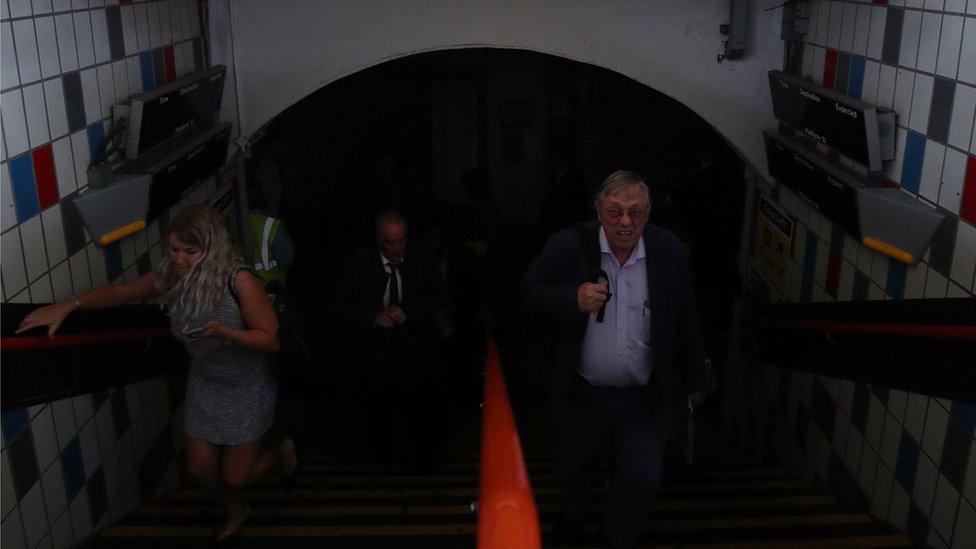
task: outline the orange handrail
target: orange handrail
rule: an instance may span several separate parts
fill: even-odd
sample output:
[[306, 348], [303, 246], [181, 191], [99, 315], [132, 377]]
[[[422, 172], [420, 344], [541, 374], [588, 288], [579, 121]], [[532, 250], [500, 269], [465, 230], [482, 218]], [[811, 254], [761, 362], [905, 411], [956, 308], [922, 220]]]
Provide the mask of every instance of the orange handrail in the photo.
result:
[[477, 544], [478, 549], [533, 549], [542, 547], [538, 513], [524, 460], [511, 406], [502, 372], [497, 347], [490, 335], [487, 342], [487, 350], [481, 447], [481, 467], [478, 509]]
[[109, 343], [156, 339], [161, 338], [172, 337], [169, 329], [160, 328], [123, 331], [103, 332], [79, 334], [62, 334], [51, 336], [21, 336], [5, 337], [0, 340], [0, 352], [18, 352], [57, 348], [72, 347]]

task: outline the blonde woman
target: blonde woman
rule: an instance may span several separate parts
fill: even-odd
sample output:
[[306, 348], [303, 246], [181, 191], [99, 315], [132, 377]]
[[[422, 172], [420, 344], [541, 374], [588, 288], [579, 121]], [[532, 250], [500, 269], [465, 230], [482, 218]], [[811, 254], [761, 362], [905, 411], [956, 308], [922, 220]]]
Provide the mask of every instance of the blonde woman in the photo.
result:
[[[184, 406], [184, 425], [187, 468], [191, 477], [226, 508], [230, 518], [217, 532], [216, 541], [223, 542], [238, 531], [250, 512], [238, 490], [267, 473], [277, 473], [285, 477], [287, 486], [293, 483], [298, 470], [294, 442], [287, 438], [274, 448], [262, 444], [262, 437], [272, 424], [278, 383], [270, 367], [269, 355], [279, 349], [278, 326], [272, 306], [260, 282], [236, 261], [228, 235], [215, 212], [203, 205], [187, 207], [171, 219], [164, 247], [167, 253], [159, 268], [131, 282], [104, 286], [29, 313], [21, 324], [17, 333], [39, 326], [48, 326], [48, 335], [54, 334], [66, 317], [74, 310], [92, 310], [157, 298], [168, 309], [173, 335], [184, 342], [192, 357]], [[228, 289], [232, 283], [237, 299]]]

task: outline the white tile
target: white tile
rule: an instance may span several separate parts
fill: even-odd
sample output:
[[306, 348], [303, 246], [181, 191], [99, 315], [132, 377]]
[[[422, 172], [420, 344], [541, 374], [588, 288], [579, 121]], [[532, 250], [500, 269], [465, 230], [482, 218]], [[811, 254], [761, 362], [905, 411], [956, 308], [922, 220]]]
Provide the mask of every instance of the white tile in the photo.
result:
[[87, 245], [87, 250], [92, 280], [92, 286], [97, 287], [102, 286], [110, 282], [107, 277], [104, 252], [92, 242]]
[[47, 274], [44, 274], [30, 285], [29, 288], [31, 303], [40, 304], [53, 303], [53, 296], [50, 278]]
[[83, 249], [69, 258], [72, 277], [72, 282], [75, 292], [79, 294], [91, 289], [91, 279], [89, 274], [87, 257]]
[[890, 468], [894, 468], [897, 462], [898, 457], [898, 453], [902, 430], [901, 425], [891, 414], [888, 414], [884, 425], [881, 447], [879, 453], [882, 461]]
[[922, 17], [922, 12], [906, 10], [904, 16], [899, 56], [899, 65], [910, 68], [915, 68], [919, 46]]
[[885, 408], [875, 396], [869, 396], [868, 416], [865, 426], [864, 438], [876, 450], [880, 449], [883, 430], [883, 424], [886, 413]]
[[90, 125], [100, 120], [102, 117], [98, 84], [97, 70], [94, 67], [80, 72], [84, 104], [86, 115], [86, 124]]
[[136, 259], [134, 239], [135, 239], [135, 235], [125, 238], [120, 241], [120, 247], [123, 267], [126, 268], [130, 266]]
[[914, 88], [916, 73], [906, 69], [897, 69], [897, 75], [893, 107], [896, 112], [898, 119], [898, 123], [907, 126], [910, 119], [910, 112], [912, 104], [912, 95]]
[[54, 301], [62, 301], [67, 299], [74, 295], [73, 289], [71, 283], [71, 278], [69, 264], [65, 261], [52, 268], [50, 275]]
[[109, 40], [109, 31], [107, 25], [106, 10], [102, 9], [91, 10], [91, 20], [94, 48], [95, 59], [97, 63], [103, 63], [111, 60], [111, 50]]
[[189, 0], [184, 0], [184, 15], [187, 26], [188, 38], [199, 36], [201, 33], [201, 27], [199, 14], [196, 2]]
[[87, 187], [87, 171], [91, 156], [86, 129], [82, 129], [70, 136], [73, 153], [75, 176], [75, 180], [79, 190], [84, 191]]
[[0, 236], [0, 257], [2, 257], [2, 269], [1, 271], [4, 290], [7, 296], [15, 295], [27, 286], [27, 277], [21, 245], [19, 229], [14, 229]]
[[52, 5], [55, 12], [67, 11], [71, 9], [71, 5], [70, 0], [53, 0]]
[[903, 299], [921, 299], [924, 294], [925, 283], [928, 267], [924, 262], [919, 261], [914, 265], [909, 267], [906, 274], [906, 280]]
[[88, 8], [89, 4], [88, 0], [71, 0], [72, 9], [77, 10]]
[[944, 0], [924, 0], [924, 9], [929, 10], [934, 10], [939, 11], [943, 10], [944, 6]]
[[976, 270], [976, 228], [961, 220], [958, 224], [953, 259], [950, 271], [950, 277], [966, 288], [972, 287], [974, 274]]
[[10, 14], [9, 7], [6, 1], [0, 1], [0, 19], [5, 20], [10, 18]]
[[41, 73], [43, 78], [49, 78], [60, 74], [60, 60], [58, 52], [57, 39], [57, 34], [53, 17], [41, 17], [34, 20]]
[[21, 83], [26, 84], [41, 79], [41, 72], [33, 21], [34, 20], [27, 19], [12, 22], [12, 28]]
[[134, 4], [134, 14], [138, 44], [138, 51], [148, 50], [152, 47], [149, 32], [149, 27], [146, 4]]
[[21, 515], [19, 507], [15, 506], [11, 512], [4, 518], [2, 531], [0, 529], [0, 542], [5, 547], [25, 548], [27, 547], [23, 529]]
[[858, 470], [852, 472], [856, 477], [859, 484], [865, 493], [869, 494], [873, 492], [876, 470], [879, 464], [877, 453], [868, 445], [863, 445], [862, 454]]
[[41, 481], [48, 517], [57, 518], [67, 505], [66, 495], [60, 462], [56, 461], [42, 473]]
[[939, 474], [931, 516], [934, 529], [944, 538], [949, 539], [952, 535], [953, 526], [957, 513], [960, 498], [958, 492], [952, 485], [943, 475]]
[[811, 76], [814, 82], [819, 84], [823, 84], [823, 75], [825, 63], [825, 58], [826, 50], [819, 47], [814, 47], [812, 72]]
[[44, 211], [41, 215], [48, 259], [51, 265], [55, 265], [62, 262], [67, 256], [63, 230], [62, 216], [60, 207], [52, 207]]
[[162, 45], [167, 45], [173, 43], [173, 35], [170, 15], [171, 14], [169, 2], [157, 2], [160, 33], [160, 40]]
[[112, 68], [110, 64], [106, 64], [98, 67], [97, 71], [101, 112], [101, 118], [111, 118], [112, 114], [112, 106], [115, 102], [115, 86]]
[[106, 400], [101, 407], [96, 413], [94, 420], [96, 424], [101, 454], [99, 461], [110, 453], [115, 445], [115, 432], [114, 423], [112, 415], [112, 405], [110, 400]]
[[872, 6], [871, 13], [867, 52], [867, 57], [878, 60], [882, 57], [882, 51], [884, 40], [884, 34], [886, 22], [887, 8], [880, 6]]
[[20, 78], [17, 69], [17, 64], [12, 27], [9, 22], [0, 23], [0, 56], [2, 56], [2, 72], [0, 72], [0, 85], [3, 88], [9, 88], [20, 84]]
[[883, 287], [886, 285], [890, 260], [888, 257], [880, 253], [872, 253], [871, 268], [866, 274], [869, 274], [870, 279], [876, 284]]
[[936, 68], [936, 73], [940, 75], [953, 79], [956, 77], [957, 72], [963, 27], [963, 18], [956, 16], [944, 16], [942, 19], [942, 24], [939, 41]]
[[967, 0], [946, 0], [944, 9], [946, 12], [961, 13], [965, 13]]
[[61, 399], [51, 403], [51, 407], [58, 440], [59, 448], [62, 449], [70, 442], [77, 433], [77, 427], [75, 419], [74, 407], [71, 399]]
[[30, 0], [9, 0], [9, 9], [11, 18], [24, 17], [32, 15], [32, 8]]
[[73, 529], [70, 516], [70, 512], [66, 509], [54, 522], [51, 531], [52, 543], [56, 549], [66, 549], [74, 546]]
[[20, 501], [19, 506], [23, 521], [25, 538], [29, 547], [36, 547], [47, 532], [49, 527], [44, 503], [42, 484], [36, 483]]
[[853, 50], [856, 19], [857, 13], [857, 5], [849, 3], [844, 3], [842, 9], [842, 17], [838, 44], [838, 48], [843, 51], [849, 52]]
[[136, 27], [134, 12], [134, 8], [132, 5], [120, 6], [120, 11], [124, 43], [125, 47], [125, 53], [127, 56], [137, 54], [139, 50], [137, 38]]
[[927, 140], [920, 179], [919, 194], [934, 203], [938, 202], [939, 192], [946, 147], [932, 140]]
[[31, 148], [35, 148], [47, 143], [50, 139], [47, 111], [44, 94], [44, 86], [39, 82], [22, 88], [24, 101], [29, 140]]
[[969, 290], [964, 288], [953, 282], [949, 282], [946, 297], [949, 298], [968, 298], [973, 297]]
[[73, 18], [71, 14], [62, 14], [55, 16], [55, 21], [60, 61], [62, 73], [69, 72], [78, 68], [78, 55]]
[[945, 162], [943, 169], [939, 197], [939, 204], [954, 213], [959, 213], [962, 193], [965, 177], [967, 156], [951, 148], [947, 148]]
[[961, 45], [959, 65], [957, 79], [972, 84], [976, 84], [976, 18], [968, 17], [965, 20]]
[[19, 88], [0, 95], [0, 112], [2, 119], [4, 137], [8, 157], [12, 157], [29, 150], [29, 143], [27, 126], [24, 112], [22, 92]]
[[53, 418], [53, 414], [50, 406], [45, 406], [39, 414], [31, 420], [32, 431], [34, 438], [36, 455], [39, 469], [43, 471], [54, 462], [55, 465], [59, 452], [59, 448]]
[[927, 518], [931, 516], [932, 503], [935, 496], [936, 485], [938, 474], [938, 470], [934, 462], [926, 455], [923, 453], [918, 456], [918, 462], [912, 494], [913, 499]]
[[55, 139], [59, 138], [67, 134], [69, 129], [66, 114], [65, 102], [63, 90], [63, 82], [61, 78], [54, 78], [43, 83], [47, 114], [47, 123], [49, 123], [50, 136]]
[[[904, 0], [903, 4], [905, 7], [916, 8], [921, 9], [924, 4], [924, 0]], [[894, 2], [891, 3], [894, 4]]]
[[20, 225], [21, 239], [23, 246], [28, 278], [29, 281], [34, 281], [46, 272], [48, 268], [46, 257], [46, 248], [44, 242], [40, 216], [34, 216]]
[[80, 68], [85, 68], [96, 63], [92, 34], [92, 26], [89, 11], [83, 11], [81, 12], [75, 12], [73, 15], [77, 49]]
[[129, 96], [129, 87], [126, 62], [124, 60], [120, 60], [112, 64], [113, 79], [115, 88], [115, 102], [116, 104], [125, 102]]
[[85, 394], [72, 397], [71, 401], [75, 411], [75, 417], [79, 430], [86, 424], [87, 424], [94, 412], [92, 405], [92, 398], [90, 394]]
[[959, 508], [956, 520], [956, 527], [953, 536], [953, 549], [964, 549], [976, 547], [976, 512], [972, 504], [963, 499], [959, 504]]
[[856, 14], [853, 38], [852, 52], [862, 56], [866, 55], [869, 38], [870, 28], [871, 6], [866, 4], [856, 7]]
[[51, 0], [32, 0], [33, 12], [34, 15], [37, 15], [49, 13], [53, 10]]
[[973, 125], [974, 113], [976, 113], [976, 88], [957, 83], [955, 90], [951, 122], [947, 139], [950, 144], [964, 150], [968, 148]]
[[159, 26], [158, 2], [154, 2], [152, 3], [147, 3], [146, 6], [149, 36], [151, 46], [154, 48], [161, 46], [162, 44], [161, 32]]
[[92, 524], [87, 487], [83, 487], [79, 493], [69, 505], [74, 538], [77, 540], [83, 540], [90, 536], [92, 532]]
[[138, 56], [134, 56], [126, 59], [126, 62], [130, 95], [138, 94], [143, 92], [141, 76], [141, 70]]
[[[876, 105], [890, 109], [893, 105], [898, 71], [893, 65], [881, 64], [880, 68], [876, 101]], [[900, 118], [902, 113], [895, 113], [899, 115], [899, 123], [904, 124], [904, 121]]]
[[896, 483], [892, 487], [890, 502], [887, 518], [887, 522], [899, 529], [904, 530], [906, 526], [908, 510], [910, 505], [910, 499], [900, 485]]
[[941, 460], [943, 445], [949, 416], [945, 409], [940, 406], [930, 404], [926, 415], [925, 430], [921, 441], [921, 445], [923, 449], [933, 461], [937, 462]]
[[[177, 42], [185, 39], [184, 32], [181, 20], [180, 2], [177, 0], [170, 0], [167, 2], [170, 22], [172, 30], [172, 41]], [[813, 29], [812, 22], [810, 28]]]
[[101, 453], [99, 447], [99, 440], [97, 426], [95, 420], [89, 420], [81, 429], [79, 435], [79, 443], [80, 443], [86, 479], [91, 477], [97, 468], [101, 461]]
[[51, 143], [59, 194], [62, 198], [67, 196], [76, 190], [76, 177], [70, 137], [66, 136]]
[[0, 166], [0, 230], [4, 231], [16, 225], [17, 220], [12, 187], [12, 183], [10, 179], [8, 167], [5, 163]]
[[934, 72], [936, 68], [942, 22], [942, 14], [927, 12], [923, 14], [920, 32], [920, 38], [916, 68], [921, 71]]

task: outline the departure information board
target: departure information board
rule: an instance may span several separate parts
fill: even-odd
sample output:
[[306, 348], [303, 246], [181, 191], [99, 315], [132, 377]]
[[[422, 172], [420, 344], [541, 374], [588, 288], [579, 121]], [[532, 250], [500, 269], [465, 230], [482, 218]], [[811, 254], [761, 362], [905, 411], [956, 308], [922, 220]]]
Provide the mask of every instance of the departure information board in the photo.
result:
[[830, 90], [813, 82], [775, 70], [768, 72], [774, 116], [824, 145], [832, 148], [866, 166], [870, 172], [882, 170], [882, 161], [893, 158], [894, 140], [894, 112], [881, 110], [867, 103]]

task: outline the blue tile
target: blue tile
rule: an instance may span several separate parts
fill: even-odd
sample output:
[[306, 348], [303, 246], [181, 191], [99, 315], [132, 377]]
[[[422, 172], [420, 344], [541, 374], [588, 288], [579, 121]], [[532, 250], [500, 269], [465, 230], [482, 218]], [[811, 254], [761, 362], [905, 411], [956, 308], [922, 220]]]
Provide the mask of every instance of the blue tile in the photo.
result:
[[972, 434], [976, 425], [976, 404], [968, 403], [955, 400], [950, 408], [950, 415], [957, 420], [967, 433]]
[[90, 158], [95, 159], [101, 147], [104, 136], [104, 128], [102, 122], [98, 122], [91, 125], [87, 128], [88, 143], [90, 152]]
[[146, 51], [139, 54], [143, 91], [147, 91], [152, 90], [155, 86], [155, 82], [153, 65], [152, 54], [150, 51]]
[[865, 63], [865, 59], [862, 57], [855, 57], [852, 59], [851, 66], [850, 79], [848, 87], [848, 95], [855, 98], [860, 99], [862, 94], [864, 77]]
[[886, 292], [895, 299], [903, 299], [907, 275], [907, 264], [892, 258], [889, 261], [886, 285]]
[[20, 431], [27, 425], [29, 418], [29, 414], [27, 408], [22, 408], [5, 412], [0, 415], [0, 423], [2, 423], [3, 436], [6, 444], [9, 444]]
[[36, 185], [31, 156], [27, 153], [14, 158], [9, 161], [10, 174], [18, 223], [22, 223], [38, 213], [39, 209]]
[[85, 475], [79, 439], [76, 435], [65, 447], [62, 451], [60, 456], [60, 460], [66, 493], [68, 503], [72, 501], [85, 485]]
[[903, 166], [900, 183], [903, 187], [912, 192], [917, 194], [919, 192], [920, 178], [925, 150], [926, 140], [925, 135], [909, 131], [904, 153]]
[[103, 248], [107, 277], [110, 282], [115, 280], [122, 275], [123, 269], [120, 246], [120, 242], [113, 242]]
[[915, 479], [919, 457], [920, 449], [919, 444], [904, 430], [901, 436], [895, 473], [895, 478], [905, 491], [910, 494], [913, 493]]

